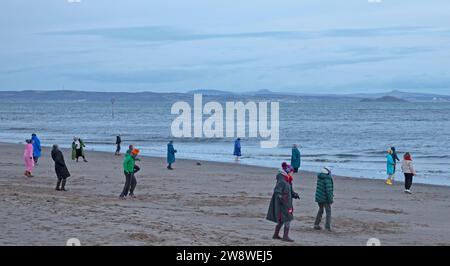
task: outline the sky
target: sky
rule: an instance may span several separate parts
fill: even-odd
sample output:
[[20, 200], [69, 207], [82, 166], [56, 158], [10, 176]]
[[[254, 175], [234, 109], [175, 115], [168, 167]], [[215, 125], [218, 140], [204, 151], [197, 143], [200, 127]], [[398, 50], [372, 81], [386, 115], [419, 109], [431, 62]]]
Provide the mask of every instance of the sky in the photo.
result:
[[396, 90], [415, 92], [450, 94], [450, 0], [250, 0], [233, 1], [227, 0], [18, 0], [1, 0], [0, 5], [0, 91], [19, 90], [53, 90], [181, 92], [200, 89], [221, 90], [235, 92], [265, 90], [302, 93], [347, 93], [382, 92]]

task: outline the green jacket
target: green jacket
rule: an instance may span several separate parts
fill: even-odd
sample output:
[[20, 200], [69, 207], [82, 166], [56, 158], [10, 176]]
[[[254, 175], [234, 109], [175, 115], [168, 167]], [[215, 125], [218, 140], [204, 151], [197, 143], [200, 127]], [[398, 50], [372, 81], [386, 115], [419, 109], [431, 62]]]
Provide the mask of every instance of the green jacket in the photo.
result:
[[300, 168], [301, 162], [301, 156], [300, 152], [298, 148], [293, 148], [292, 151], [291, 161], [291, 165], [292, 167], [297, 169]]
[[[72, 144], [72, 160], [75, 160], [76, 158], [76, 146], [74, 141]], [[80, 139], [79, 138], [80, 145], [82, 156], [85, 156], [84, 148], [85, 146], [84, 142]]]
[[135, 162], [135, 158], [129, 154], [127, 154], [124, 159], [123, 164], [124, 172], [127, 173], [133, 173], [134, 171]]
[[326, 203], [331, 204], [333, 203], [334, 191], [334, 186], [333, 181], [331, 175], [320, 173], [318, 176], [315, 197], [315, 201], [318, 203]]

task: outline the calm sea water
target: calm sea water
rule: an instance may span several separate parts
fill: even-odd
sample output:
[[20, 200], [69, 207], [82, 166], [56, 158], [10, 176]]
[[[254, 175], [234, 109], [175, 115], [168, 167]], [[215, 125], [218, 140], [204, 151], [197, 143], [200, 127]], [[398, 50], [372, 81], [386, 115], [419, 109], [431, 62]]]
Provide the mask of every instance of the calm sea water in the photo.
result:
[[[242, 139], [243, 155], [242, 164], [278, 167], [282, 161], [290, 159], [291, 146], [294, 142], [301, 145], [303, 170], [319, 171], [325, 165], [333, 169], [334, 174], [380, 179], [385, 178], [385, 150], [392, 145], [396, 146], [400, 157], [407, 151], [411, 152], [418, 172], [416, 182], [432, 184], [450, 185], [449, 163], [450, 155], [450, 103], [381, 103], [320, 101], [302, 102], [282, 102], [280, 104], [280, 146], [273, 149], [260, 149], [258, 139]], [[10, 103], [0, 102], [0, 141], [16, 143], [21, 142], [33, 132], [39, 135], [44, 145], [49, 146], [56, 143], [63, 147], [70, 147], [73, 136], [79, 136], [87, 142], [87, 150], [114, 151], [115, 135], [122, 134], [123, 150], [130, 142], [138, 146], [144, 155], [165, 156], [167, 142], [171, 137], [170, 127], [175, 115], [171, 115], [170, 108], [177, 99], [172, 101], [127, 103], [118, 101], [115, 104], [115, 118], [112, 119], [111, 102]], [[233, 139], [223, 138], [221, 139], [174, 139], [179, 158], [233, 162]], [[403, 180], [403, 175], [399, 172], [396, 179]]]

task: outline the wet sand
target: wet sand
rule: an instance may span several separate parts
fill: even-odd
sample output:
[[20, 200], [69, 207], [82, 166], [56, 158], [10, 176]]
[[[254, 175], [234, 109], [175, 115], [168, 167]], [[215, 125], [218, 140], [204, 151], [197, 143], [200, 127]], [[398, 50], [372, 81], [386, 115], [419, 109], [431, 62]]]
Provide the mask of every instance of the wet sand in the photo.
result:
[[[167, 171], [164, 158], [141, 157], [139, 164], [142, 170], [137, 175], [138, 184], [136, 191], [137, 199], [122, 201], [118, 199], [124, 183], [122, 158], [109, 153], [86, 151], [88, 163], [71, 161], [69, 150], [63, 150], [68, 168], [72, 175], [68, 180], [68, 192], [55, 191], [56, 178], [49, 148], [43, 148], [43, 155], [35, 169], [32, 178], [24, 177], [23, 145], [0, 143], [0, 225], [0, 245], [65, 245], [68, 238], [79, 238], [83, 245], [365, 245], [369, 238], [379, 238], [383, 245], [450, 245], [450, 187], [413, 184], [413, 195], [403, 194], [403, 183], [398, 182], [392, 187], [386, 186], [383, 181], [342, 177], [335, 177], [335, 203], [333, 207], [333, 232], [317, 231], [312, 229], [317, 207], [314, 201], [316, 174], [302, 171], [295, 176], [294, 187], [302, 199], [294, 201], [295, 217], [291, 227], [291, 237], [297, 242], [290, 244], [271, 239], [275, 223], [264, 220], [275, 182], [276, 169], [224, 163], [201, 162], [201, 166], [196, 165], [196, 161], [178, 160], [173, 171]], [[397, 173], [397, 180], [403, 180], [402, 173]]]

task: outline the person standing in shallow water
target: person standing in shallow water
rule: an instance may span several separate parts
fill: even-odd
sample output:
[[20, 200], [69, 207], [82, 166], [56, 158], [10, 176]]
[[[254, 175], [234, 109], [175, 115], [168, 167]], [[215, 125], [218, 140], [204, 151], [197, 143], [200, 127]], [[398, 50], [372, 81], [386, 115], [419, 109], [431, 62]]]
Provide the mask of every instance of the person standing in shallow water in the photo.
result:
[[120, 154], [121, 146], [120, 146], [122, 141], [121, 138], [121, 136], [119, 135], [117, 136], [116, 137], [116, 148], [115, 155], [119, 156]]
[[24, 159], [26, 169], [24, 173], [25, 176], [29, 177], [33, 177], [32, 173], [34, 165], [33, 152], [33, 146], [32, 141], [31, 139], [27, 139], [25, 144], [23, 157]]
[[404, 174], [405, 178], [405, 193], [410, 194], [412, 194], [411, 189], [410, 191], [413, 182], [413, 178], [416, 174], [416, 172], [413, 165], [411, 154], [408, 152], [404, 154], [402, 165], [402, 170]]
[[[290, 223], [294, 219], [293, 214], [293, 199], [299, 199], [299, 195], [294, 192], [292, 184], [293, 180], [292, 174], [293, 168], [285, 163], [283, 163], [281, 168], [278, 173], [276, 177], [277, 182], [270, 203], [266, 219], [273, 222], [277, 223], [273, 237], [273, 239], [279, 239], [288, 242], [295, 242], [289, 238]], [[284, 233], [282, 239], [279, 235], [279, 233], [284, 224]]]
[[51, 152], [51, 156], [55, 164], [55, 171], [57, 178], [57, 184], [55, 190], [58, 191], [67, 191], [65, 188], [67, 178], [70, 177], [70, 174], [65, 163], [64, 157], [63, 154], [59, 148], [58, 145], [53, 145], [52, 151]]
[[393, 185], [393, 183], [395, 176], [395, 162], [393, 156], [392, 157], [393, 152], [390, 148], [387, 152], [386, 159], [387, 174], [388, 178], [387, 177], [386, 184], [389, 185]]
[[41, 155], [41, 144], [40, 140], [37, 136], [37, 135], [33, 133], [31, 138], [33, 146], [33, 156], [35, 164], [36, 166]]
[[326, 212], [326, 217], [325, 228], [329, 231], [331, 231], [331, 205], [333, 204], [334, 190], [334, 186], [333, 181], [329, 167], [324, 167], [321, 173], [318, 174], [317, 179], [316, 191], [315, 196], [315, 200], [318, 204], [319, 208], [314, 225], [314, 229], [319, 230], [323, 229], [320, 226], [320, 225], [323, 214], [324, 208]]
[[294, 144], [292, 150], [291, 161], [291, 165], [294, 169], [294, 173], [298, 173], [299, 167], [300, 169], [301, 161], [301, 155], [297, 144]]
[[80, 139], [76, 137], [75, 136], [72, 145], [72, 160], [76, 160], [77, 163], [80, 156], [81, 157], [82, 157], [84, 162], [88, 162], [85, 157], [85, 152], [84, 150], [85, 146], [84, 142]]
[[170, 141], [167, 146], [167, 162], [168, 164], [167, 169], [172, 170], [173, 170], [172, 165], [176, 160], [175, 155], [177, 152], [177, 150], [175, 150], [173, 145], [173, 141]]
[[128, 193], [131, 198], [135, 198], [134, 191], [137, 184], [137, 181], [135, 177], [135, 162], [136, 158], [139, 153], [139, 149], [133, 149], [128, 155], [127, 153], [123, 162], [123, 166], [125, 178], [126, 178], [124, 187], [122, 192], [119, 198], [125, 200], [128, 195]]
[[238, 161], [239, 161], [241, 156], [242, 156], [241, 151], [241, 139], [239, 138], [237, 138], [234, 144], [234, 150], [233, 155], [235, 156], [235, 160]]

